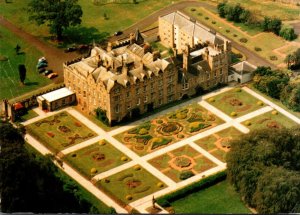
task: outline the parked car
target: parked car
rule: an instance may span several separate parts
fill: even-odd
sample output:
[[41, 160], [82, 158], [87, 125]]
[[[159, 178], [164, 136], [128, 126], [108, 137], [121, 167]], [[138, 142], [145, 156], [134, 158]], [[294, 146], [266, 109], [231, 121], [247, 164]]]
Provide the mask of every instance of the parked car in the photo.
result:
[[37, 69], [43, 68], [48, 66], [49, 65], [45, 62], [38, 62], [37, 67]]
[[45, 67], [42, 67], [38, 69], [39, 74], [40, 73], [42, 73], [47, 69]]
[[47, 76], [52, 73], [53, 73], [53, 70], [45, 70], [44, 73], [45, 76]]
[[76, 51], [78, 49], [74, 46], [70, 47], [69, 47], [64, 50], [65, 53]]
[[52, 79], [58, 76], [58, 74], [54, 72], [54, 73], [49, 74], [47, 77], [50, 79]]
[[114, 34], [114, 36], [119, 36], [120, 35], [124, 33], [121, 31], [116, 31]]

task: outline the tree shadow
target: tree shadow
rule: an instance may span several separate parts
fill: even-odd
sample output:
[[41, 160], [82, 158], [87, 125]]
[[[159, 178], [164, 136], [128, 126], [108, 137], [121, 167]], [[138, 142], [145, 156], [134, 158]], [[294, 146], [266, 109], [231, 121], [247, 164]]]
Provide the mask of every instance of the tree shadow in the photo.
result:
[[64, 33], [64, 38], [63, 45], [74, 44], [90, 44], [94, 41], [97, 43], [99, 43], [105, 40], [109, 35], [109, 33], [107, 32], [102, 32], [100, 33], [97, 29], [93, 27], [88, 27], [79, 26], [75, 27], [71, 27], [65, 30]]
[[28, 86], [38, 85], [40, 83], [36, 82], [25, 82], [25, 85]]

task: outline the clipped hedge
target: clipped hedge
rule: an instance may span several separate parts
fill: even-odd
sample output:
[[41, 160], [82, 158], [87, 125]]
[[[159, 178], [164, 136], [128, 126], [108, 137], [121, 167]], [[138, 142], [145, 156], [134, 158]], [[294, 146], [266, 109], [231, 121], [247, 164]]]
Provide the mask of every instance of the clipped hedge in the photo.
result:
[[163, 207], [167, 207], [170, 206], [170, 202], [172, 202], [185, 197], [190, 194], [211, 186], [217, 184], [217, 183], [226, 179], [226, 176], [227, 174], [225, 170], [212, 175], [200, 180], [200, 181], [193, 183], [181, 189], [177, 190], [173, 191], [175, 192], [170, 193], [158, 198], [157, 201], [158, 204]]

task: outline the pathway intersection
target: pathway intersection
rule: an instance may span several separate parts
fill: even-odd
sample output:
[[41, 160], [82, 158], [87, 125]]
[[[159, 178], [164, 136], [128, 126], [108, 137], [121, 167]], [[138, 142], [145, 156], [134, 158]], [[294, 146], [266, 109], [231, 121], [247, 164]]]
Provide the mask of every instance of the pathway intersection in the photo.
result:
[[[65, 162], [62, 167], [58, 166], [75, 180], [98, 198], [109, 206], [114, 207], [118, 213], [127, 213], [127, 211], [94, 185], [97, 181], [134, 166], [139, 165], [152, 174], [167, 185], [165, 188], [128, 204], [142, 213], [149, 213], [146, 209], [152, 206], [152, 197], [155, 196], [156, 198], [183, 187], [199, 180], [204, 177], [211, 175], [226, 169], [226, 164], [215, 157], [207, 151], [195, 143], [195, 141], [204, 138], [228, 128], [233, 127], [244, 133], [248, 133], [249, 129], [240, 123], [245, 121], [276, 109], [276, 110], [300, 125], [300, 119], [248, 88], [244, 86], [242, 89], [253, 96], [262, 101], [267, 105], [257, 110], [240, 117], [233, 118], [224, 113], [220, 110], [206, 102], [205, 99], [212, 97], [232, 89], [234, 87], [227, 87], [200, 97], [195, 98], [183, 103], [129, 124], [125, 126], [120, 127], [108, 132], [105, 131], [76, 110], [70, 107], [57, 111], [45, 113], [35, 109], [39, 116], [27, 121], [22, 124], [27, 125], [35, 122], [63, 111], [66, 111], [97, 134], [98, 136], [60, 151], [59, 155], [62, 156], [91, 145], [104, 138], [122, 153], [129, 157], [132, 160], [122, 165], [96, 175], [90, 181], [85, 178], [69, 165]], [[223, 120], [224, 123], [184, 139], [148, 154], [144, 156], [140, 156], [131, 150], [126, 146], [115, 138], [114, 135], [121, 133], [145, 122], [179, 109], [189, 104], [195, 102]], [[149, 163], [149, 160], [183, 146], [189, 146], [201, 154], [215, 164], [215, 167], [211, 168], [192, 177], [177, 183], [168, 177]], [[51, 153], [48, 149], [27, 133], [25, 137], [27, 142], [43, 154]], [[167, 213], [164, 209], [159, 213]]]

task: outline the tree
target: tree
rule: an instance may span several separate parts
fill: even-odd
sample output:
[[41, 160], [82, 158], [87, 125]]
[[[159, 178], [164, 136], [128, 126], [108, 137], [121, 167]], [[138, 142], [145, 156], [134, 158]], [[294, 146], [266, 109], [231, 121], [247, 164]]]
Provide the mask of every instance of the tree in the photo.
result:
[[277, 35], [279, 35], [280, 29], [281, 31], [282, 22], [281, 20], [276, 18], [264, 17], [264, 21], [262, 23], [262, 27], [264, 31], [267, 31], [275, 33]]
[[290, 129], [268, 129], [256, 130], [242, 136], [238, 139], [231, 142], [231, 150], [227, 155], [227, 175], [229, 180], [240, 193], [245, 201], [251, 206], [256, 208], [259, 213], [280, 213], [299, 212], [300, 186], [300, 165], [299, 161], [300, 149], [300, 126]]
[[291, 65], [293, 65], [296, 59], [295, 55], [293, 54], [288, 54], [285, 59], [284, 61], [287, 65], [287, 68], [290, 69]]
[[225, 2], [221, 2], [223, 3], [219, 3], [217, 6], [217, 9], [220, 17], [225, 18], [226, 12], [225, 14], [225, 9], [226, 3]]
[[30, 15], [28, 19], [33, 20], [39, 25], [46, 24], [50, 27], [50, 33], [55, 34], [58, 40], [62, 40], [63, 31], [70, 26], [74, 26], [80, 24], [81, 24], [81, 18], [83, 13], [81, 7], [77, 4], [78, 0], [31, 0], [28, 5], [28, 11]]
[[290, 28], [286, 27], [282, 27], [279, 33], [279, 36], [283, 37], [286, 41], [287, 40], [291, 41], [297, 38], [297, 36], [294, 31], [294, 28], [288, 27]]
[[19, 75], [20, 81], [24, 86], [24, 82], [26, 78], [26, 68], [24, 64], [20, 64], [18, 65]]
[[295, 83], [291, 83], [287, 85], [286, 85], [282, 91], [281, 90], [280, 98], [281, 102], [287, 106], [289, 108], [295, 111], [300, 111], [300, 84]]
[[17, 44], [15, 48], [16, 54], [19, 55], [21, 47]]

